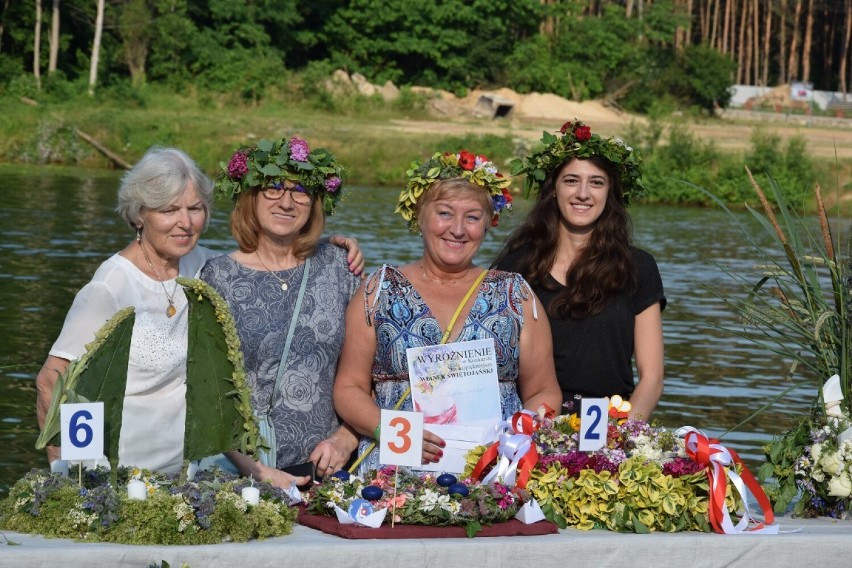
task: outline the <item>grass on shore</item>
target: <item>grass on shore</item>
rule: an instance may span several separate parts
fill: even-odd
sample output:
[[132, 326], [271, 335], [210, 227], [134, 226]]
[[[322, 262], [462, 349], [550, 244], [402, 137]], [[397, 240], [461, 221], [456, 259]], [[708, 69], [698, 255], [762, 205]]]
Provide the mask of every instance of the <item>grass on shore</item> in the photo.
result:
[[[178, 94], [147, 86], [140, 91], [100, 94], [93, 99], [80, 95], [59, 99], [47, 97], [34, 106], [12, 96], [0, 97], [0, 161], [18, 164], [53, 164], [91, 168], [113, 168], [110, 161], [75, 135], [75, 129], [86, 133], [128, 162], [133, 163], [152, 145], [176, 146], [190, 154], [211, 176], [215, 176], [220, 162], [227, 161], [235, 148], [265, 138], [271, 139], [297, 134], [306, 138], [311, 146], [330, 148], [347, 167], [350, 185], [401, 187], [405, 180], [404, 172], [413, 159], [429, 157], [433, 152], [465, 149], [487, 155], [507, 173], [510, 159], [530, 150], [535, 142], [522, 135], [512, 121], [465, 118], [446, 119], [445, 126], [426, 110], [427, 98], [404, 90], [399, 100], [389, 103], [378, 97], [331, 98], [328, 94], [303, 97], [283, 91], [254, 104], [204, 92]], [[647, 126], [624, 124], [624, 136], [642, 149], [648, 165], [646, 174], [657, 172], [658, 179], [646, 179], [656, 203], [698, 204], [695, 193], [670, 180], [676, 178], [702, 185], [736, 207], [743, 203], [742, 192], [748, 192], [741, 154], [720, 152], [711, 141], [698, 140], [681, 125], [652, 123]], [[806, 185], [821, 181], [825, 195], [840, 204], [841, 214], [852, 214], [852, 200], [847, 199], [850, 165], [816, 160], [807, 155], [804, 143], [785, 148], [769, 134], [752, 136], [753, 155], [786, 156], [784, 164], [807, 162], [806, 179], [784, 184], [811, 194]], [[658, 145], [667, 138], [670, 144]]]
[[213, 176], [220, 161], [226, 161], [237, 147], [265, 138], [271, 139], [297, 134], [306, 138], [311, 146], [329, 148], [347, 167], [351, 184], [386, 186], [400, 185], [404, 180], [404, 172], [413, 159], [429, 157], [435, 151], [469, 147], [479, 153], [484, 153], [501, 163], [511, 158], [514, 150], [508, 128], [506, 136], [455, 136], [440, 132], [419, 132], [392, 124], [394, 120], [428, 118], [422, 108], [401, 109], [378, 99], [354, 98], [338, 107], [335, 112], [309, 104], [294, 105], [285, 98], [270, 100], [260, 105], [230, 104], [225, 100], [158, 93], [141, 102], [112, 100], [82, 101], [28, 105], [13, 97], [0, 97], [0, 160], [13, 163], [50, 163], [96, 168], [113, 167], [110, 161], [74, 134], [75, 128], [84, 132], [132, 164], [152, 145], [173, 146], [183, 149]]

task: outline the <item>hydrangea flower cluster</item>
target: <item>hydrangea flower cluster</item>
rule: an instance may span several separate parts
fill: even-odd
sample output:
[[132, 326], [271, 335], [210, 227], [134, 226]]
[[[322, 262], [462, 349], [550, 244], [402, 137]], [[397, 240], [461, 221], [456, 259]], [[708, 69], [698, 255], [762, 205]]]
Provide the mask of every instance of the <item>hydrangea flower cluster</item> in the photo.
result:
[[511, 183], [509, 179], [504, 177], [487, 157], [463, 150], [458, 153], [436, 153], [425, 162], [415, 161], [406, 172], [409, 181], [400, 194], [395, 212], [400, 214], [408, 222], [409, 230], [417, 231], [417, 221], [415, 217], [415, 206], [418, 200], [436, 181], [455, 178], [463, 178], [483, 188], [491, 198], [494, 211], [494, 215], [491, 222], [492, 226], [497, 226], [500, 213], [511, 210], [512, 196], [508, 189]]
[[797, 483], [802, 495], [794, 510], [805, 517], [825, 516], [836, 518], [848, 518], [852, 503], [852, 439], [840, 435], [852, 426], [852, 421], [844, 417], [838, 418], [830, 417], [823, 423], [812, 423], [808, 436], [809, 442], [803, 449], [794, 466]]
[[300, 185], [313, 197], [321, 200], [326, 215], [333, 215], [342, 194], [342, 179], [344, 168], [328, 150], [319, 148], [311, 150], [307, 142], [298, 136], [273, 141], [263, 139], [253, 146], [244, 147], [236, 150], [228, 162], [221, 162], [219, 175], [216, 180], [216, 192], [235, 201], [241, 194], [256, 188], [260, 189], [280, 184], [286, 181], [293, 181]]
[[525, 175], [524, 190], [525, 197], [534, 196], [538, 194], [546, 178], [568, 159], [573, 157], [584, 159], [595, 156], [604, 158], [614, 164], [620, 176], [623, 203], [628, 207], [632, 200], [643, 196], [647, 192], [642, 182], [642, 159], [639, 152], [628, 146], [619, 138], [603, 138], [597, 134], [592, 133], [591, 129], [580, 120], [565, 122], [559, 130], [560, 136], [544, 131], [541, 139], [542, 149], [526, 157], [515, 159], [512, 164], [512, 175]]

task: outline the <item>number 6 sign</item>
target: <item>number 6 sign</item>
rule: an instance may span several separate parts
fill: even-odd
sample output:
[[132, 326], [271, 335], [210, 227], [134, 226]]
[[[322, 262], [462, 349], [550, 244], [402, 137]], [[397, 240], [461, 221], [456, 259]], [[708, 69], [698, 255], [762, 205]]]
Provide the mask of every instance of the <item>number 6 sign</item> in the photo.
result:
[[104, 434], [104, 406], [102, 401], [92, 403], [62, 404], [60, 408], [61, 440], [61, 460], [69, 460], [99, 459], [103, 456]]
[[395, 465], [420, 466], [422, 461], [423, 431], [423, 413], [386, 410], [381, 410], [380, 437], [378, 441], [380, 449], [380, 463], [387, 465]]

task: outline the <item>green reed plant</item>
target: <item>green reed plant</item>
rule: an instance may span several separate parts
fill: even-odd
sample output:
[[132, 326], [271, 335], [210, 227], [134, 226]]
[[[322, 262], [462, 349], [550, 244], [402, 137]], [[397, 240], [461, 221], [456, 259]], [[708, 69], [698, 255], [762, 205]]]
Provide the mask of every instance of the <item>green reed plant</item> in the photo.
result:
[[[765, 192], [746, 167], [751, 184], [761, 203], [761, 210], [746, 207], [770, 237], [771, 247], [762, 246], [731, 213], [731, 218], [754, 249], [758, 262], [755, 275], [727, 271], [746, 293], [742, 299], [722, 296], [740, 315], [744, 325], [740, 334], [791, 361], [791, 375], [801, 375], [805, 381], [814, 384], [818, 398], [823, 381], [834, 374], [839, 374], [844, 396], [848, 398], [852, 376], [852, 323], [850, 316], [852, 297], [849, 245], [845, 259], [838, 256], [819, 184], [814, 187], [818, 227], [790, 207], [788, 199], [775, 178], [769, 175], [769, 193]], [[720, 200], [711, 195], [726, 212], [732, 213]], [[844, 410], [849, 410], [847, 399]]]
[[814, 388], [814, 403], [810, 411], [790, 430], [779, 434], [764, 450], [767, 460], [759, 469], [758, 476], [762, 482], [772, 480], [767, 489], [774, 502], [776, 512], [783, 512], [799, 496], [792, 513], [808, 516], [834, 515], [846, 510], [849, 503], [831, 489], [829, 476], [811, 479], [806, 473], [812, 461], [814, 437], [827, 438], [824, 429], [832, 426], [823, 409], [822, 386], [829, 377], [838, 374], [843, 395], [841, 413], [850, 417], [850, 384], [852, 373], [852, 250], [848, 235], [845, 255], [838, 254], [819, 184], [813, 186], [818, 225], [794, 211], [776, 179], [769, 174], [769, 193], [765, 192], [746, 167], [752, 187], [761, 203], [761, 209], [747, 208], [770, 238], [771, 246], [764, 246], [731, 212], [718, 197], [705, 192], [726, 211], [754, 250], [758, 263], [754, 274], [726, 271], [741, 287], [742, 295], [736, 297], [719, 294], [742, 317], [743, 327], [736, 331], [739, 335], [791, 361], [789, 378], [801, 377], [732, 429], [737, 428], [765, 410], [793, 389], [804, 385]]

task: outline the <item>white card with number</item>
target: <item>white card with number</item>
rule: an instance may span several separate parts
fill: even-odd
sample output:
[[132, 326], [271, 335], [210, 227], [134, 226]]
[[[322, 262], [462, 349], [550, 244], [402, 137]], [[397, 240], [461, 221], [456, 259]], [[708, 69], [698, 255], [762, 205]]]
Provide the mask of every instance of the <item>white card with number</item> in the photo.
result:
[[402, 465], [416, 467], [420, 466], [422, 461], [423, 433], [423, 413], [388, 410], [381, 410], [380, 438], [379, 442], [380, 454], [380, 463], [386, 465]]
[[74, 460], [101, 459], [104, 454], [104, 402], [91, 402], [93, 403], [62, 404], [60, 408], [61, 442], [61, 460]]
[[600, 449], [606, 445], [608, 429], [608, 418], [609, 400], [605, 398], [582, 398], [581, 403], [579, 451], [595, 451]]

